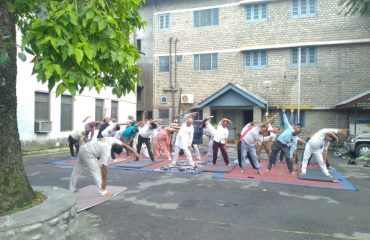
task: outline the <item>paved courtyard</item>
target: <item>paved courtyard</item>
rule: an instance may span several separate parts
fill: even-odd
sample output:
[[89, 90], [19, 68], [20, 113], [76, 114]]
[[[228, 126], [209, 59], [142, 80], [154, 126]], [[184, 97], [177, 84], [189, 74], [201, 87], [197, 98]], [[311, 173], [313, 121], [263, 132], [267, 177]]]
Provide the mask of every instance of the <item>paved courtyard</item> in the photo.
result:
[[[370, 168], [365, 168], [360, 165], [347, 165], [347, 159], [332, 157], [332, 163], [359, 191], [347, 191], [251, 182], [216, 180], [210, 172], [197, 175], [136, 172], [113, 169], [109, 171], [108, 184], [128, 186], [128, 190], [114, 198], [79, 214], [79, 239], [136, 239], [170, 240], [209, 239], [260, 239], [264, 240], [275, 239], [293, 240], [322, 239], [370, 239], [369, 209], [370, 199]], [[25, 157], [25, 167], [30, 180], [33, 185], [68, 187], [71, 168], [67, 167], [51, 165], [50, 160], [69, 158], [66, 152], [53, 154]], [[87, 170], [78, 182], [78, 186], [82, 187], [94, 183]], [[230, 149], [233, 158], [236, 150]]]

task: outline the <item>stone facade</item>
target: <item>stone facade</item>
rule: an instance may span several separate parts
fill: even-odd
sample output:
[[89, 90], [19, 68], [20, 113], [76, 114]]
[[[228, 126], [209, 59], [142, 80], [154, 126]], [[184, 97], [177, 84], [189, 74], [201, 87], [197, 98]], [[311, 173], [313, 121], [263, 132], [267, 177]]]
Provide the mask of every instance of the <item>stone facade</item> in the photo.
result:
[[[291, 16], [292, 0], [262, 1], [267, 3], [267, 19], [263, 21], [245, 22], [245, 5], [236, 0], [196, 1], [164, 0], [155, 2], [153, 22], [154, 44], [153, 64], [154, 90], [153, 101], [154, 109], [170, 109], [172, 103], [160, 104], [160, 96], [166, 96], [171, 99], [170, 92], [164, 91], [169, 85], [169, 72], [159, 72], [159, 56], [169, 56], [168, 41], [170, 37], [178, 39], [178, 54], [183, 56], [182, 62], [177, 64], [177, 87], [184, 94], [194, 94], [194, 104], [182, 105], [180, 113], [186, 112], [191, 109], [197, 109], [200, 102], [231, 82], [242, 86], [257, 95], [267, 100], [271, 109], [286, 107], [297, 108], [297, 91], [298, 67], [291, 65], [291, 48], [296, 47], [313, 46], [317, 48], [317, 63], [311, 66], [301, 66], [301, 105], [305, 107], [307, 132], [311, 132], [322, 127], [348, 127], [348, 115], [333, 109], [337, 103], [370, 88], [370, 22], [368, 17], [358, 16], [344, 16], [339, 14], [338, 0], [317, 0], [317, 12], [315, 16], [297, 18]], [[219, 24], [215, 26], [193, 27], [193, 11], [209, 8], [219, 8]], [[193, 54], [218, 53], [218, 69], [207, 71], [193, 71]], [[245, 68], [244, 51], [266, 49], [268, 62], [267, 67], [253, 69]], [[159, 14], [170, 13], [170, 30], [159, 31]], [[266, 110], [254, 107], [253, 119], [258, 122]], [[179, 107], [179, 90], [175, 98], [176, 113]], [[272, 81], [268, 91], [263, 81]], [[236, 124], [238, 131], [244, 122]]]
[[33, 208], [22, 211], [12, 215], [0, 217], [0, 239], [13, 240], [42, 240], [49, 239], [58, 240], [75, 239], [78, 226], [76, 202], [75, 198], [72, 193], [65, 189], [46, 187], [35, 187], [33, 190], [40, 191], [48, 197], [43, 203]]

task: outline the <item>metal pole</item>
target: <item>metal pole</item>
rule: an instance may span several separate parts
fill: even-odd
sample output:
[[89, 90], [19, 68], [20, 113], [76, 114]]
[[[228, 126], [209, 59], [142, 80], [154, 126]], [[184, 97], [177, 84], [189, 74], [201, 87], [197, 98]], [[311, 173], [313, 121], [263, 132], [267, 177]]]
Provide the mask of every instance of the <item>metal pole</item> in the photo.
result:
[[169, 40], [169, 83], [171, 89], [173, 87], [172, 78], [172, 37], [170, 37]]
[[300, 122], [300, 116], [301, 100], [301, 47], [299, 47], [298, 50], [298, 91], [297, 96], [298, 104], [297, 108], [298, 107], [297, 117], [297, 122]]

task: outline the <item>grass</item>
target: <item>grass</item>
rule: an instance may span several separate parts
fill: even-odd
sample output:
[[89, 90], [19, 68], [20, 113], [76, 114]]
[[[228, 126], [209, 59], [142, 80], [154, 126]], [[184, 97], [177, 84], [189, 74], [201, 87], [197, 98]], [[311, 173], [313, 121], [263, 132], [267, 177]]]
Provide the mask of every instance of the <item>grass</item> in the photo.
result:
[[44, 202], [47, 198], [47, 197], [40, 192], [35, 192], [35, 196], [34, 200], [30, 203], [18, 208], [14, 208], [8, 211], [2, 212], [0, 212], [0, 216], [2, 216], [14, 214], [18, 212], [26, 210], [30, 208], [32, 208]]

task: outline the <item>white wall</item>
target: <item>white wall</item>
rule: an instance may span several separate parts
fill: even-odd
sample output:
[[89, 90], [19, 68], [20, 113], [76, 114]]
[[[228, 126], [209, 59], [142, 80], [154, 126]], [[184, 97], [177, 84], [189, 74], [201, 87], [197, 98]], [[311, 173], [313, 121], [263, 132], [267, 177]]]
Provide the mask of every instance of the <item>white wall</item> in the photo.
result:
[[[34, 126], [35, 91], [48, 92], [47, 84], [43, 85], [36, 80], [36, 75], [32, 75], [32, 70], [33, 64], [29, 62], [33, 56], [27, 56], [27, 62], [22, 62], [19, 58], [17, 64], [18, 69], [17, 80], [17, 114], [18, 128], [21, 141], [25, 142], [32, 141], [42, 142], [55, 139], [68, 137], [70, 131], [66, 132], [60, 132], [61, 98], [55, 96], [55, 88], [50, 94], [50, 119], [52, 122], [52, 132], [46, 134], [34, 133]], [[136, 116], [136, 96], [132, 92], [126, 96], [122, 97], [118, 99], [112, 94], [110, 89], [102, 90], [100, 94], [95, 91], [85, 91], [80, 95], [75, 96], [73, 106], [73, 128], [81, 127], [83, 119], [87, 116], [95, 117], [95, 98], [105, 99], [106, 115], [110, 116], [111, 108], [110, 110], [111, 100], [119, 101], [118, 121], [123, 122], [128, 120], [128, 115]]]

